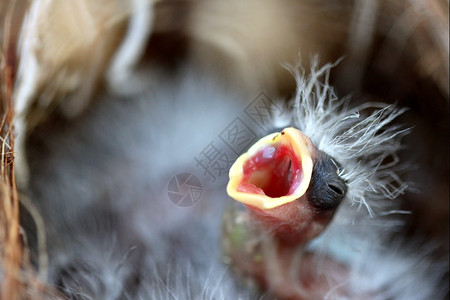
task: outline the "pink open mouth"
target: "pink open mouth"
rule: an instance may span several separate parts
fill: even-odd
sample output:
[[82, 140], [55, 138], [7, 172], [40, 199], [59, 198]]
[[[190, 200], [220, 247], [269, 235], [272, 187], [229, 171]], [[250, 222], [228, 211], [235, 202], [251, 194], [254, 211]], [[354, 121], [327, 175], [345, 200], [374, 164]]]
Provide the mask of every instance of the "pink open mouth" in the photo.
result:
[[227, 189], [228, 194], [234, 199], [243, 203], [249, 205], [262, 209], [269, 209], [294, 201], [303, 195], [306, 191], [310, 183], [313, 164], [311, 157], [311, 153], [312, 145], [308, 137], [298, 130], [294, 128], [287, 128], [279, 133], [275, 133], [267, 136], [261, 139], [252, 146], [249, 151], [238, 158], [230, 170], [230, 179]]
[[276, 198], [293, 194], [299, 186], [302, 179], [302, 166], [301, 162], [290, 146], [282, 144], [278, 146], [270, 145], [263, 147], [254, 155], [245, 162], [243, 168], [243, 177], [238, 187], [238, 191], [248, 193], [264, 195], [272, 198]]

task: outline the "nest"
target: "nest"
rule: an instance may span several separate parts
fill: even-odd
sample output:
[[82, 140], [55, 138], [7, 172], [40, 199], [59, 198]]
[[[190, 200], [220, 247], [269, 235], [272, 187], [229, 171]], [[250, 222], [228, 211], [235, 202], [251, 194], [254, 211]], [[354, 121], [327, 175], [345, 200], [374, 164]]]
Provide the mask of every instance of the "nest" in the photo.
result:
[[[440, 226], [448, 223], [448, 189], [449, 171], [448, 167], [449, 47], [449, 28], [448, 1], [433, 0], [429, 1], [385, 1], [358, 1], [353, 5], [342, 4], [337, 11], [343, 10], [348, 12], [348, 18], [337, 18], [331, 10], [327, 14], [335, 17], [328, 23], [337, 22], [335, 26], [343, 28], [342, 34], [329, 52], [322, 51], [321, 55], [327, 59], [335, 59], [343, 55], [347, 56], [334, 80], [337, 86], [343, 93], [356, 92], [382, 97], [389, 93], [389, 98], [397, 98], [401, 106], [409, 107], [418, 118], [418, 134], [412, 136], [413, 142], [422, 141], [423, 157], [428, 157], [421, 165], [434, 180], [436, 189], [429, 197], [432, 202], [412, 194], [405, 206], [418, 214], [411, 227], [411, 232], [422, 231], [425, 236], [441, 238], [443, 247], [448, 247], [448, 226]], [[2, 148], [0, 182], [0, 299], [35, 299], [39, 296], [54, 294], [45, 285], [45, 265], [33, 266], [28, 256], [26, 237], [21, 230], [20, 209], [32, 210], [32, 206], [19, 196], [15, 182], [14, 161], [16, 156], [14, 138], [14, 92], [19, 59], [17, 49], [22, 20], [27, 8], [23, 2], [0, 0], [0, 107], [1, 121], [0, 128]], [[205, 30], [195, 24], [185, 27], [185, 23], [193, 20], [179, 20], [178, 9], [191, 10], [191, 19], [202, 9], [195, 11], [195, 5], [175, 4], [170, 1], [161, 1], [155, 7], [156, 22], [151, 42], [159, 42], [159, 46], [151, 49], [153, 56], [162, 60], [166, 40], [176, 40], [168, 45], [182, 46], [174, 37], [197, 35], [201, 41], [225, 53], [239, 65], [239, 59], [225, 45], [216, 43], [215, 37], [204, 35]], [[287, 89], [284, 85], [278, 84], [280, 93]], [[328, 48], [319, 44], [317, 49]], [[218, 35], [229, 33], [219, 31]], [[34, 218], [35, 225], [40, 222]], [[299, 49], [293, 48], [292, 54]]]
[[11, 8], [2, 2], [0, 6], [2, 24], [1, 25], [2, 32], [0, 36], [2, 45], [0, 85], [1, 85], [0, 102], [1, 124], [0, 128], [2, 147], [1, 157], [0, 208], [0, 277], [2, 281], [1, 288], [1, 299], [18, 299], [23, 289], [25, 283], [20, 281], [20, 277], [24, 261], [23, 246], [20, 233], [19, 214], [19, 200], [14, 175], [14, 137], [13, 114], [13, 102], [12, 98], [15, 75], [16, 64], [15, 57], [15, 47], [12, 35], [12, 15]]
[[20, 24], [26, 7], [14, 1], [0, 1], [0, 117], [1, 163], [0, 182], [0, 299], [31, 299], [43, 294], [45, 289], [29, 259], [26, 244], [26, 238], [20, 224], [20, 211], [23, 206], [19, 201], [20, 197], [16, 185], [14, 164], [15, 154], [14, 107], [14, 89], [18, 62], [16, 52]]

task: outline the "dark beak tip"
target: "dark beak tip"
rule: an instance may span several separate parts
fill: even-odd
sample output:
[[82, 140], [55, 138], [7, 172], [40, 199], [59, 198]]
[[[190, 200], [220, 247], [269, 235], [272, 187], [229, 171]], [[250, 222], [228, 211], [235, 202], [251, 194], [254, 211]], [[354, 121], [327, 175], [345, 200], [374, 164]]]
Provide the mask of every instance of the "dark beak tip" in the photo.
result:
[[317, 158], [313, 173], [310, 189], [309, 197], [312, 204], [321, 209], [336, 209], [345, 197], [348, 187], [345, 181], [338, 175], [338, 166], [334, 159], [322, 152]]

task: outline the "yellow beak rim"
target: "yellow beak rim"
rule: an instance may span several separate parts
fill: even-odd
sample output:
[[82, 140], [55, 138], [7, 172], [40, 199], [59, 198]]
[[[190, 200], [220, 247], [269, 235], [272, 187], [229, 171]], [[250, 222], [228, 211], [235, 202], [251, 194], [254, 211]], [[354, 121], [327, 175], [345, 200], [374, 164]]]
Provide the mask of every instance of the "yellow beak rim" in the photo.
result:
[[[274, 208], [293, 201], [304, 195], [308, 188], [311, 180], [313, 166], [313, 162], [311, 156], [312, 144], [308, 137], [297, 128], [289, 127], [278, 133], [273, 133], [262, 138], [258, 141], [245, 153], [238, 158], [232, 166], [229, 172], [229, 182], [227, 186], [227, 192], [230, 197], [246, 205], [249, 205], [264, 210]], [[275, 198], [262, 194], [257, 194], [238, 191], [239, 186], [243, 180], [244, 171], [243, 168], [246, 161], [253, 156], [257, 154], [259, 150], [268, 145], [280, 145], [282, 144], [288, 145], [292, 150], [301, 163], [302, 172], [302, 176], [300, 184], [292, 194]]]

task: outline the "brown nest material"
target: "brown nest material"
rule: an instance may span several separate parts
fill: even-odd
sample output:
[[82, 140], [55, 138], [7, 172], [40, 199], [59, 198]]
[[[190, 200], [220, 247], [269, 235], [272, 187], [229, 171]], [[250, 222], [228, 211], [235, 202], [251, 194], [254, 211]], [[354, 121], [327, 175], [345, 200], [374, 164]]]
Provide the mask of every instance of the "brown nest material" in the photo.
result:
[[0, 17], [1, 22], [0, 27], [2, 30], [0, 35], [2, 43], [1, 54], [1, 65], [0, 84], [1, 88], [0, 99], [1, 124], [0, 127], [2, 147], [1, 155], [0, 210], [0, 255], [1, 259], [0, 268], [0, 278], [2, 279], [1, 290], [1, 299], [19, 299], [24, 284], [20, 278], [21, 269], [23, 264], [23, 247], [20, 234], [19, 215], [19, 203], [14, 174], [14, 135], [12, 98], [16, 66], [14, 38], [12, 19], [14, 12], [14, 5], [8, 5], [3, 2], [0, 6]]
[[20, 25], [26, 6], [16, 1], [0, 1], [0, 117], [1, 162], [0, 181], [0, 299], [40, 299], [45, 289], [29, 259], [26, 244], [26, 238], [20, 224], [20, 202], [15, 180], [14, 160], [16, 154], [15, 150], [14, 113], [14, 88], [18, 61], [16, 51]]

